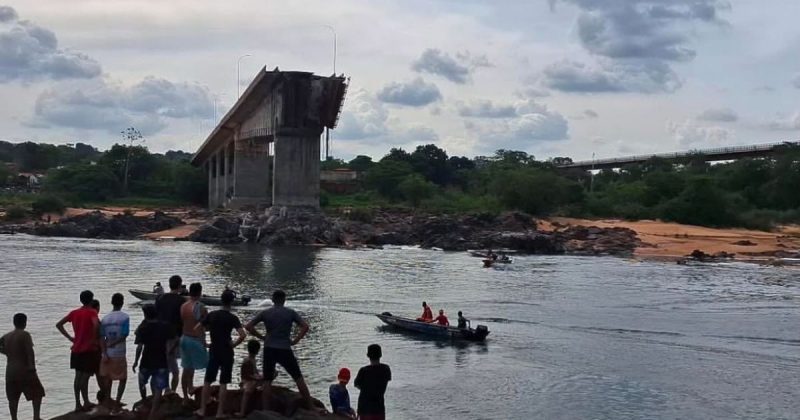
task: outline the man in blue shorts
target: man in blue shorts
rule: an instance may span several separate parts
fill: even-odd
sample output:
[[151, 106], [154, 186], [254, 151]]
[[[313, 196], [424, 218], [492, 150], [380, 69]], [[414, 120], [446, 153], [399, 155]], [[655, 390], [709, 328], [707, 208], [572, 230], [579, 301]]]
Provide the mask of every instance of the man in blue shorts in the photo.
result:
[[[208, 364], [208, 353], [206, 349], [205, 331], [201, 324], [208, 314], [206, 307], [200, 300], [202, 293], [202, 287], [200, 283], [192, 283], [189, 288], [189, 300], [180, 307], [183, 330], [180, 340], [181, 365], [183, 369], [181, 381], [184, 403], [188, 403], [192, 389], [195, 370], [205, 369]], [[195, 330], [199, 324], [201, 328]]]
[[[247, 331], [257, 337], [264, 340], [263, 363], [263, 374], [266, 381], [263, 392], [263, 409], [268, 411], [270, 398], [271, 384], [276, 375], [275, 368], [277, 364], [281, 365], [295, 381], [307, 407], [311, 408], [311, 400], [310, 393], [292, 349], [306, 334], [309, 329], [308, 323], [300, 317], [298, 313], [291, 309], [284, 307], [286, 296], [285, 291], [277, 290], [272, 294], [273, 307], [265, 310], [256, 315], [246, 326]], [[295, 323], [301, 327], [295, 339], [290, 339], [292, 327]], [[267, 334], [263, 335], [254, 328], [260, 323], [264, 323]]]
[[153, 396], [148, 420], [155, 420], [162, 392], [169, 386], [168, 379], [169, 374], [166, 348], [167, 342], [174, 334], [169, 325], [157, 319], [157, 312], [155, 306], [151, 304], [145, 304], [142, 309], [145, 318], [135, 332], [135, 344], [137, 344], [135, 359], [132, 369], [135, 374], [141, 357], [141, 367], [138, 375], [139, 389], [143, 401], [146, 397], [146, 384], [150, 383]]

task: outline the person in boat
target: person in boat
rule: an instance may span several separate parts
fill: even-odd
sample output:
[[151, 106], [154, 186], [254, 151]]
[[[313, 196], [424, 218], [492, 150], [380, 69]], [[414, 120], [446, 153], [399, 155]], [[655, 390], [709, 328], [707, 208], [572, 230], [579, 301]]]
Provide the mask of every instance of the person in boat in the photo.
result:
[[430, 322], [433, 320], [433, 316], [432, 311], [425, 301], [422, 302], [423, 309], [423, 313], [422, 313], [421, 317], [417, 318], [417, 321], [426, 322]]
[[470, 328], [470, 321], [463, 316], [462, 311], [458, 311], [458, 316], [457, 327], [460, 329], [465, 329]]
[[444, 313], [443, 309], [439, 309], [439, 315], [434, 319], [429, 322], [436, 323], [439, 325], [446, 326], [450, 326], [448, 318], [444, 315]]
[[156, 282], [156, 283], [154, 286], [152, 291], [158, 295], [160, 295], [164, 293], [164, 289], [160, 282]]
[[509, 258], [507, 254], [501, 253], [499, 259], [500, 261], [504, 262], [508, 262], [509, 260]]
[[488, 249], [486, 256], [489, 259], [493, 260], [497, 260], [498, 258], [497, 254], [493, 252], [493, 250], [492, 249]]

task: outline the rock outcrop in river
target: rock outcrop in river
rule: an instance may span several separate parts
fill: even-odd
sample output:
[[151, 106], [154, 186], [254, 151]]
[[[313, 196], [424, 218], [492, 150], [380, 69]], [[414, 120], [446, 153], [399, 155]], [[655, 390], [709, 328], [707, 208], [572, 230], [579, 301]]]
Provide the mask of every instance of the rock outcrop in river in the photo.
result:
[[158, 211], [149, 216], [136, 216], [130, 213], [126, 213], [109, 216], [99, 211], [92, 212], [63, 219], [55, 223], [39, 223], [17, 226], [17, 232], [43, 236], [114, 239], [133, 239], [147, 233], [170, 229], [183, 224], [180, 219]]
[[425, 248], [435, 248], [447, 251], [462, 251], [470, 249], [510, 249], [532, 254], [628, 255], [641, 243], [633, 230], [622, 228], [573, 227], [549, 232], [538, 231], [536, 220], [530, 216], [519, 212], [508, 212], [497, 216], [490, 214], [456, 215], [419, 213], [408, 210], [380, 210], [372, 212], [343, 213], [335, 216], [327, 216], [319, 210], [311, 208], [272, 208], [261, 214], [251, 213], [218, 215], [187, 238], [192, 241], [218, 243], [256, 242], [268, 245], [371, 246], [396, 245], [419, 245]]

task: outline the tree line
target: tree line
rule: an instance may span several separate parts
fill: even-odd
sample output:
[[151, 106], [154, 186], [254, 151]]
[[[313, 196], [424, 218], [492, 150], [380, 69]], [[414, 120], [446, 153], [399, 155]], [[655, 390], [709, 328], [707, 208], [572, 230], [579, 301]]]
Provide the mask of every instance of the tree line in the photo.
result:
[[190, 204], [204, 204], [207, 196], [206, 177], [201, 168], [193, 167], [189, 162], [191, 154], [180, 151], [170, 151], [164, 154], [152, 153], [142, 144], [128, 145], [116, 144], [106, 151], [100, 151], [87, 144], [56, 145], [28, 142], [14, 144], [0, 141], [0, 187], [14, 186], [14, 172], [28, 172], [41, 173], [45, 175], [41, 189], [42, 195], [54, 196], [66, 203], [76, 205], [128, 198], [160, 200]]
[[[765, 229], [780, 223], [800, 222], [800, 147], [788, 145], [776, 156], [709, 164], [698, 154], [676, 162], [655, 158], [615, 170], [590, 171], [558, 168], [560, 164], [571, 162], [564, 156], [541, 161], [524, 151], [498, 150], [493, 155], [476, 157], [450, 156], [435, 144], [419, 145], [411, 152], [395, 147], [377, 161], [362, 154], [349, 161], [331, 159], [321, 162], [322, 169], [348, 168], [360, 172], [360, 191], [348, 195], [323, 193], [320, 200], [323, 206], [377, 207], [402, 205], [438, 212], [498, 212], [506, 210], [520, 210], [537, 216], [608, 217], [631, 219], [655, 219], [715, 227], [739, 226]], [[12, 180], [9, 166], [21, 172], [47, 172], [42, 192], [71, 204], [103, 202], [131, 197], [203, 205], [207, 197], [207, 178], [202, 169], [190, 165], [191, 154], [180, 151], [153, 154], [142, 144], [116, 144], [104, 152], [83, 143], [63, 145], [0, 142], [0, 162], [14, 165], [0, 164], [0, 187]]]
[[634, 220], [654, 219], [714, 227], [737, 226], [766, 229], [777, 223], [800, 222], [800, 147], [789, 145], [780, 153], [768, 158], [751, 158], [713, 164], [706, 162], [701, 155], [692, 155], [676, 162], [655, 157], [641, 164], [632, 164], [616, 170], [607, 169], [594, 173], [583, 170], [558, 168], [560, 164], [571, 162], [570, 158], [560, 157], [542, 161], [522, 151], [498, 150], [494, 155], [474, 158], [451, 156], [434, 144], [417, 146], [411, 153], [397, 147], [376, 162], [367, 156], [358, 156], [348, 162], [334, 159], [323, 163], [323, 168], [347, 167], [363, 173], [363, 191], [343, 201], [341, 197], [323, 196], [323, 204], [337, 204], [403, 203], [419, 208], [450, 212], [520, 210], [539, 216], [558, 215], [578, 217], [610, 217]]

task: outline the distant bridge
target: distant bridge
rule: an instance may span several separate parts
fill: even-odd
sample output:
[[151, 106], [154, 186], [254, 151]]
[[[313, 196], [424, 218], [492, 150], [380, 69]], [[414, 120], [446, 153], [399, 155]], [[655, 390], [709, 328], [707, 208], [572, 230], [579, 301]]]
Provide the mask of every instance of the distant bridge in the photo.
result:
[[563, 164], [558, 164], [557, 167], [566, 169], [573, 168], [585, 170], [598, 169], [608, 169], [619, 168], [631, 164], [642, 163], [654, 158], [664, 159], [672, 161], [690, 157], [702, 157], [706, 162], [733, 160], [751, 157], [762, 157], [777, 154], [789, 147], [800, 147], [800, 141], [787, 141], [785, 142], [771, 143], [752, 145], [705, 149], [668, 153], [639, 155], [633, 156], [614, 158], [586, 160]]

